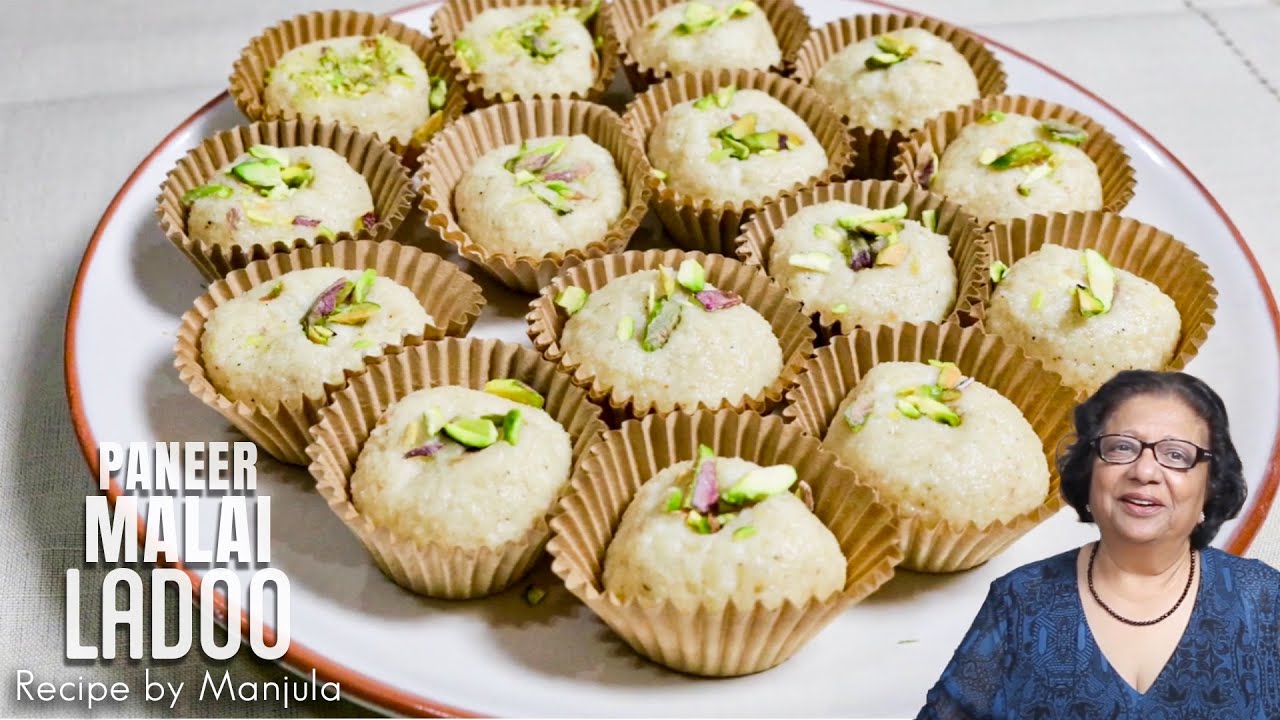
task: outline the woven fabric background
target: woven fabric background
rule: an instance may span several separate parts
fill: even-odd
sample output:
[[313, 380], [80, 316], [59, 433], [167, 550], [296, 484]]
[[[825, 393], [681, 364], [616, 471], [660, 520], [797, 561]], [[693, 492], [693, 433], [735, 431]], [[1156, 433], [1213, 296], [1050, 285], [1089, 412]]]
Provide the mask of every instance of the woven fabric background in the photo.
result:
[[[0, 88], [0, 269], [10, 284], [0, 322], [0, 593], [0, 715], [79, 715], [82, 705], [14, 702], [13, 678], [17, 668], [30, 669], [41, 679], [124, 681], [139, 689], [147, 664], [119, 661], [101, 668], [64, 662], [65, 569], [83, 566], [83, 498], [91, 485], [70, 424], [64, 387], [62, 336], [70, 291], [86, 243], [105, 207], [132, 169], [168, 131], [224, 88], [231, 64], [249, 38], [279, 19], [326, 5], [304, 0], [169, 2], [158, 0], [7, 0], [0, 5], [0, 66], [6, 69]], [[1276, 239], [1275, 195], [1280, 170], [1280, 3], [1275, 0], [1022, 0], [901, 0], [901, 4], [977, 30], [1067, 73], [1152, 132], [1202, 180], [1239, 226], [1274, 288], [1280, 288], [1280, 243]], [[246, 655], [212, 666], [197, 652], [180, 661], [158, 664], [168, 681], [188, 684], [175, 708], [140, 701], [96, 707], [93, 714], [187, 716], [362, 715], [367, 711], [350, 703], [310, 703], [283, 710], [275, 703], [198, 703], [195, 691], [207, 669], [229, 669], [238, 681], [279, 680], [286, 670]], [[1280, 513], [1273, 513], [1249, 553], [1280, 567]], [[348, 7], [388, 12], [407, 0], [345, 0]], [[87, 567], [81, 573], [85, 588], [99, 587], [107, 568]], [[81, 607], [93, 608], [101, 600], [86, 590]], [[84, 637], [101, 632], [89, 620]]]

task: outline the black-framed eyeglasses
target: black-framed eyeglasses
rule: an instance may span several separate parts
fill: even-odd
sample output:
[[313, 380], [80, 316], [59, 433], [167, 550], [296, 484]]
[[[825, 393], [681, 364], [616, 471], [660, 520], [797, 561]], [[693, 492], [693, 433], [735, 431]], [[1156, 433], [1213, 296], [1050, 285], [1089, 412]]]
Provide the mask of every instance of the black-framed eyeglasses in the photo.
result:
[[1213, 453], [1188, 441], [1173, 439], [1165, 439], [1152, 442], [1144, 442], [1136, 438], [1120, 434], [1108, 434], [1099, 436], [1092, 441], [1100, 459], [1109, 464], [1128, 464], [1136, 461], [1147, 448], [1151, 448], [1157, 462], [1167, 468], [1177, 470], [1188, 470], [1208, 458], [1213, 457]]

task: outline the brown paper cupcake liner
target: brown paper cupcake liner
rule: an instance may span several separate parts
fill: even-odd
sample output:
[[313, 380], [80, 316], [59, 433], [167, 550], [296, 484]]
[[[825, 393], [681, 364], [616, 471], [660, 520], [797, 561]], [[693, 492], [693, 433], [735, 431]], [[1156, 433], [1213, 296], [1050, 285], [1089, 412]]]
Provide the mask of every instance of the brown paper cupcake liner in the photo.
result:
[[807, 365], [798, 386], [788, 393], [782, 416], [806, 433], [821, 439], [835, 420], [840, 404], [870, 368], [882, 362], [942, 360], [956, 363], [962, 372], [1000, 393], [1018, 407], [1041, 440], [1050, 475], [1049, 488], [1043, 504], [1008, 521], [981, 527], [972, 522], [960, 525], [933, 518], [899, 515], [905, 554], [901, 567], [924, 572], [952, 572], [971, 568], [986, 562], [1041, 522], [1053, 515], [1062, 505], [1054, 452], [1060, 439], [1072, 432], [1072, 412], [1077, 398], [1062, 383], [1060, 377], [1000, 338], [983, 333], [980, 328], [932, 324], [877, 326], [833, 339], [830, 345], [819, 350]]
[[1086, 115], [1068, 107], [1033, 97], [1001, 95], [981, 98], [973, 103], [937, 116], [923, 128], [912, 133], [902, 144], [894, 161], [894, 179], [921, 184], [918, 174], [921, 168], [927, 166], [935, 156], [940, 158], [948, 146], [965, 127], [992, 110], [1024, 115], [1043, 120], [1059, 120], [1086, 130], [1088, 138], [1080, 147], [1096, 165], [1102, 188], [1103, 211], [1118, 212], [1133, 198], [1136, 182], [1135, 172], [1121, 143], [1098, 122]]
[[[1215, 321], [1217, 291], [1207, 266], [1193, 250], [1168, 233], [1130, 218], [1110, 213], [1096, 212], [1038, 215], [1004, 224], [993, 225], [985, 234], [994, 258], [1010, 266], [1049, 243], [1077, 250], [1091, 248], [1103, 254], [1112, 265], [1148, 280], [1173, 300], [1181, 318], [1182, 331], [1172, 359], [1163, 369], [1182, 371], [1198, 353]], [[966, 299], [966, 313], [979, 323], [984, 319], [993, 289], [989, 275], [968, 289], [978, 291]]]
[[[867, 14], [838, 19], [814, 30], [796, 54], [794, 79], [808, 87], [820, 69], [835, 55], [848, 46], [868, 38], [906, 28], [919, 28], [934, 34], [953, 45], [969, 64], [977, 80], [980, 98], [1003, 94], [1006, 88], [1006, 76], [1001, 64], [982, 42], [963, 29], [927, 16], [903, 14]], [[843, 120], [852, 128], [856, 161], [852, 175], [857, 178], [888, 179], [893, 178], [895, 154], [910, 131], [855, 127], [846, 116]]]
[[[421, 205], [428, 226], [437, 229], [445, 241], [457, 247], [462, 256], [486, 270], [506, 286], [533, 294], [564, 268], [579, 264], [582, 260], [624, 250], [646, 213], [650, 192], [645, 179], [641, 146], [626, 130], [618, 116], [604, 106], [581, 101], [556, 99], [505, 103], [471, 113], [439, 134], [423, 153], [420, 174], [423, 197]], [[585, 248], [534, 258], [495, 252], [478, 243], [459, 226], [453, 208], [453, 191], [462, 177], [483, 154], [502, 146], [541, 136], [584, 134], [611, 153], [626, 185], [627, 203], [622, 215], [612, 224], [603, 238]]]
[[[937, 232], [950, 238], [950, 253], [957, 272], [957, 297], [952, 311], [944, 320], [961, 324], [973, 324], [968, 312], [972, 298], [984, 288], [989, 279], [990, 250], [974, 219], [957, 204], [910, 184], [874, 180], [848, 182], [806, 189], [795, 195], [764, 207], [746, 223], [736, 241], [737, 254], [745, 264], [759, 267], [767, 273], [774, 236], [793, 215], [807, 207], [833, 201], [849, 202], [872, 208], [889, 208], [904, 202], [908, 208], [908, 218], [920, 221], [923, 211], [934, 210], [937, 218]], [[841, 316], [822, 311], [816, 317], [823, 338], [853, 331], [854, 327], [841, 322]]]
[[[650, 88], [629, 104], [623, 119], [646, 151], [642, 155], [647, 182], [654, 191], [654, 207], [661, 221], [678, 245], [686, 249], [730, 255], [741, 223], [762, 206], [797, 193], [806, 187], [843, 178], [855, 160], [848, 132], [823, 98], [810, 89], [775, 74], [748, 70], [722, 71], [678, 75]], [[656, 178], [647, 155], [649, 135], [666, 112], [677, 104], [699, 98], [727, 85], [765, 92], [784, 104], [805, 121], [826, 151], [828, 164], [823, 173], [770, 196], [742, 204], [727, 202], [718, 205], [709, 199], [700, 199], [678, 192]]]
[[[573, 593], [639, 654], [677, 671], [708, 676], [737, 676], [763, 671], [786, 660], [837, 616], [887, 582], [902, 556], [892, 512], [878, 501], [874, 490], [864, 485], [816, 441], [776, 418], [724, 411], [649, 417], [625, 423], [620, 430], [610, 432], [578, 463], [571, 483], [572, 491], [562, 501], [551, 525], [555, 533], [547, 548], [554, 559], [552, 569]], [[602, 572], [607, 547], [637, 489], [665, 467], [697, 457], [700, 442], [714, 448], [718, 456], [739, 457], [762, 465], [791, 464], [814, 491], [816, 516], [834, 533], [848, 562], [844, 590], [829, 597], [771, 607], [758, 602], [749, 606], [703, 604], [695, 608], [677, 606], [669, 601], [623, 600], [603, 589]]]
[[215, 308], [261, 284], [294, 270], [328, 266], [350, 269], [371, 269], [411, 290], [437, 324], [404, 336], [399, 344], [385, 346], [376, 355], [389, 355], [431, 339], [465, 335], [477, 318], [485, 301], [480, 289], [470, 277], [444, 258], [391, 241], [379, 242], [361, 240], [303, 248], [255, 262], [211, 284], [207, 293], [196, 300], [193, 308], [184, 314], [174, 347], [175, 365], [191, 393], [218, 412], [255, 443], [282, 462], [306, 466], [308, 460], [304, 451], [310, 440], [307, 432], [331, 393], [346, 382], [326, 384], [323, 394], [299, 395], [296, 400], [265, 407], [226, 398], [210, 383], [202, 363], [200, 345], [205, 324]]
[[572, 437], [575, 463], [598, 439], [604, 428], [599, 409], [553, 365], [532, 350], [498, 340], [464, 340], [449, 338], [408, 348], [402, 352], [373, 359], [319, 411], [306, 452], [319, 493], [368, 550], [378, 567], [394, 582], [418, 594], [447, 599], [477, 598], [504, 590], [525, 575], [539, 557], [551, 533], [547, 521], [555, 504], [521, 537], [494, 547], [475, 549], [414, 540], [377, 525], [363, 515], [352, 502], [348, 485], [365, 442], [385, 411], [408, 394], [427, 387], [458, 385], [480, 390], [489, 379], [516, 378], [533, 387], [547, 399], [544, 408]]
[[[464, 85], [468, 101], [473, 107], [481, 108], [498, 103], [519, 100], [530, 100], [535, 98], [516, 95], [500, 95], [479, 86], [474, 75], [468, 72], [453, 47], [455, 41], [464, 31], [469, 22], [485, 10], [533, 5], [559, 6], [580, 8], [591, 5], [594, 0], [445, 0], [431, 18], [431, 34], [447, 57], [453, 71]], [[586, 24], [587, 29], [598, 42], [596, 56], [598, 61], [596, 79], [586, 93], [572, 93], [566, 99], [581, 99], [599, 103], [617, 71], [619, 52], [619, 45], [608, 17], [612, 3], [602, 3], [598, 11]], [[561, 98], [560, 93], [536, 96], [546, 99]]]
[[[651, 85], [673, 75], [665, 63], [653, 68], [642, 64], [629, 52], [629, 42], [633, 33], [644, 25], [657, 13], [684, 0], [612, 0], [610, 19], [619, 44], [622, 66], [633, 92], [641, 93]], [[800, 48], [810, 32], [809, 18], [803, 9], [792, 0], [754, 0], [769, 22], [782, 54], [780, 63], [767, 70], [776, 74], [786, 75], [790, 72]]]
[[[409, 211], [414, 192], [408, 175], [390, 149], [371, 135], [334, 123], [295, 119], [256, 123], [226, 130], [208, 138], [187, 153], [168, 174], [162, 185], [155, 212], [162, 230], [172, 243], [187, 256], [206, 280], [215, 280], [256, 260], [309, 245], [309, 239], [297, 238], [290, 242], [278, 241], [269, 246], [257, 243], [249, 247], [214, 245], [192, 239], [187, 230], [188, 209], [182, 202], [183, 193], [209, 182], [221, 169], [256, 144], [290, 147], [311, 145], [325, 147], [343, 156], [368, 184], [378, 220], [372, 229], [362, 229], [354, 233], [348, 229], [338, 232], [334, 240], [366, 239], [385, 240], [392, 237]], [[316, 245], [334, 241], [317, 238]]]
[[[267, 74], [287, 52], [312, 42], [340, 37], [385, 35], [411, 48], [424, 62], [427, 72], [432, 79], [443, 77], [447, 85], [447, 97], [444, 107], [427, 121], [420, 133], [426, 137], [460, 116], [466, 107], [464, 90], [446, 56], [429, 37], [385, 16], [350, 10], [326, 10], [297, 15], [268, 28], [248, 43], [235, 63], [229, 79], [229, 93], [236, 105], [245, 116], [254, 121], [280, 119], [280, 113], [267, 110], [264, 97]], [[416, 156], [419, 146], [415, 142], [405, 143], [393, 138], [380, 138], [398, 155]]]
[[[542, 289], [538, 298], [532, 301], [526, 318], [529, 336], [538, 352], [570, 374], [575, 384], [587, 389], [593, 402], [606, 405], [612, 413], [609, 419], [619, 421], [626, 417], [642, 417], [648, 413], [668, 414], [676, 410], [727, 409], [766, 412], [779, 402], [787, 388], [793, 385], [812, 351], [815, 334], [799, 303], [788, 297], [785, 291], [759, 270], [723, 256], [673, 250], [627, 251], [587, 261], [562, 273]], [[782, 351], [783, 369], [772, 383], [755, 395], [723, 400], [715, 407], [709, 408], [703, 402], [664, 407], [623, 394], [583, 368], [579, 360], [560, 346], [560, 337], [567, 319], [563, 310], [555, 305], [554, 300], [565, 287], [574, 286], [592, 293], [616, 278], [664, 265], [675, 270], [684, 259], [694, 259], [705, 268], [707, 282], [719, 289], [735, 292], [769, 323]]]

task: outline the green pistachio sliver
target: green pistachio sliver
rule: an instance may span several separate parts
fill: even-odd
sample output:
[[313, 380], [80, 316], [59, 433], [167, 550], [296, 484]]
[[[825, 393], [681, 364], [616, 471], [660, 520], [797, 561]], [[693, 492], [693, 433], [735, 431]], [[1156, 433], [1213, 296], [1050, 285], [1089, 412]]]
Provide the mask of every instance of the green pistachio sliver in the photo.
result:
[[1041, 123], [1041, 128], [1047, 137], [1052, 141], [1079, 146], [1089, 139], [1086, 130], [1064, 122], [1052, 120], [1047, 120]]
[[890, 208], [875, 210], [857, 215], [839, 218], [836, 223], [845, 230], [857, 230], [863, 226], [871, 224], [903, 220], [907, 214], [907, 207], [904, 202], [898, 205]]
[[895, 36], [886, 34], [875, 38], [874, 43], [879, 50], [883, 52], [899, 56], [904, 59], [914, 54], [916, 50], [914, 46]]
[[995, 260], [991, 262], [989, 269], [989, 275], [993, 284], [997, 284], [1002, 281], [1008, 272], [1009, 268], [1006, 264], [999, 260]]
[[344, 325], [362, 325], [380, 310], [380, 305], [370, 302], [360, 302], [340, 307], [326, 318], [327, 322]]
[[265, 342], [266, 338], [261, 335], [251, 335], [246, 338], [246, 344], [252, 347], [260, 347]]
[[1043, 303], [1043, 291], [1037, 290], [1033, 292], [1030, 302], [1031, 310], [1040, 310]]
[[807, 253], [799, 253], [793, 254], [788, 257], [788, 261], [791, 266], [799, 269], [822, 273], [829, 273], [833, 264], [833, 259], [830, 255], [820, 252], [809, 252]]
[[678, 302], [665, 298], [657, 300], [652, 311], [649, 316], [642, 342], [642, 349], [647, 352], [652, 352], [664, 347], [679, 324], [681, 319], [682, 305]]
[[1013, 147], [989, 163], [988, 166], [997, 170], [1003, 170], [1046, 161], [1053, 155], [1052, 150], [1041, 141], [1030, 141]]
[[545, 598], [547, 594], [546, 590], [536, 585], [530, 585], [525, 590], [523, 594], [523, 598], [527, 606], [534, 607], [540, 604]]
[[696, 260], [690, 258], [682, 261], [678, 269], [676, 277], [678, 283], [683, 287], [691, 292], [701, 292], [705, 287], [706, 273], [702, 265]]
[[849, 309], [847, 304], [842, 303], [833, 307], [831, 311], [834, 314], [838, 315], [842, 315], [848, 313]]
[[669, 178], [668, 173], [665, 172], [656, 168], [653, 168], [650, 174], [654, 177], [660, 181], [665, 181]]
[[864, 64], [867, 69], [871, 70], [886, 69], [905, 60], [905, 56], [884, 52], [879, 52], [868, 57]]
[[454, 49], [466, 72], [474, 72], [480, 65], [483, 59], [477, 48], [467, 38], [459, 38], [454, 43]]
[[191, 205], [195, 200], [211, 197], [215, 197], [223, 199], [231, 197], [233, 193], [232, 188], [219, 184], [207, 184], [192, 189], [184, 193], [181, 198], [182, 205]]
[[542, 408], [545, 403], [544, 397], [533, 388], [520, 380], [513, 378], [501, 378], [487, 381], [483, 387], [483, 391], [511, 401], [537, 408]]
[[695, 108], [701, 110], [707, 110], [714, 106], [722, 109], [728, 107], [737, 91], [736, 85], [728, 85], [717, 89], [716, 91], [701, 98], [694, 103]]
[[709, 520], [699, 512], [695, 510], [690, 510], [686, 517], [685, 521], [687, 526], [700, 534], [711, 534], [712, 531]]
[[514, 174], [516, 186], [524, 186], [535, 182], [538, 180], [537, 176], [530, 172], [525, 170], [517, 170]]
[[273, 300], [281, 295], [284, 289], [283, 281], [278, 281], [269, 291], [260, 298], [260, 301], [267, 302]]
[[375, 282], [377, 274], [374, 269], [370, 268], [364, 271], [355, 283], [352, 293], [352, 300], [356, 303], [361, 303], [365, 301]]
[[312, 343], [323, 345], [327, 345], [330, 338], [334, 336], [334, 331], [322, 325], [313, 324], [309, 324], [305, 326], [305, 335]]
[[931, 210], [926, 210], [921, 213], [921, 223], [928, 231], [935, 233], [937, 232], [937, 210], [929, 209]]
[[249, 221], [257, 225], [266, 226], [277, 224], [276, 220], [270, 216], [251, 210], [246, 210], [244, 214]]
[[992, 110], [979, 117], [977, 121], [981, 124], [987, 125], [1000, 123], [1006, 119], [1006, 114], [999, 110]]
[[428, 98], [429, 105], [429, 109], [432, 113], [443, 108], [447, 99], [447, 86], [444, 78], [438, 78], [431, 83], [431, 91]]
[[262, 160], [270, 160], [282, 165], [288, 165], [290, 162], [288, 155], [280, 148], [268, 145], [259, 144], [250, 147], [248, 153], [253, 157]]
[[619, 341], [628, 341], [632, 339], [634, 335], [634, 319], [630, 316], [624, 316], [619, 320], [616, 332], [616, 336]]
[[732, 539], [735, 541], [742, 541], [756, 535], [757, 531], [755, 527], [750, 525], [744, 525], [735, 530], [732, 535]]
[[512, 409], [504, 416], [503, 423], [503, 436], [505, 441], [509, 444], [514, 446], [518, 444], [520, 431], [524, 423], [520, 409]]
[[676, 487], [669, 488], [665, 509], [666, 512], [676, 512], [681, 509], [683, 502], [683, 494], [680, 488]]
[[1049, 163], [1043, 163], [1034, 167], [1017, 187], [1018, 193], [1023, 196], [1030, 196], [1033, 184], [1046, 177], [1052, 173], [1054, 169]]
[[716, 8], [705, 3], [693, 0], [686, 4], [682, 20], [675, 28], [676, 33], [682, 35], [693, 34], [710, 28], [720, 23], [722, 18]]
[[[299, 164], [286, 167], [281, 172], [281, 180], [287, 188], [295, 189], [307, 186], [314, 180], [315, 174], [310, 165], [304, 164]], [[278, 190], [280, 186], [274, 186], [273, 191]]]
[[581, 310], [586, 303], [588, 298], [588, 294], [584, 289], [574, 286], [569, 286], [562, 290], [557, 296], [554, 303], [565, 310], [570, 316]]
[[336, 233], [331, 229], [322, 225], [316, 229], [316, 236], [319, 238], [325, 238], [331, 240], [336, 239]]
[[483, 449], [492, 445], [499, 440], [499, 430], [492, 420], [485, 418], [461, 418], [445, 424], [442, 429], [445, 434], [462, 445], [476, 449]]
[[366, 349], [371, 347], [375, 344], [371, 340], [365, 339], [355, 341], [352, 345], [352, 349]]
[[732, 152], [727, 148], [722, 148], [714, 150], [708, 154], [708, 159], [712, 162], [720, 162], [730, 157]]
[[282, 168], [279, 164], [255, 159], [240, 163], [232, 167], [231, 174], [243, 182], [255, 188], [271, 188], [282, 184], [281, 173]]
[[598, 12], [601, 6], [601, 0], [594, 0], [588, 5], [578, 8], [575, 14], [576, 18], [585, 25]]
[[905, 398], [897, 401], [896, 406], [897, 411], [905, 417], [912, 419], [920, 418], [923, 414], [919, 407], [915, 403], [913, 398]]
[[813, 232], [814, 236], [819, 239], [835, 243], [841, 247], [847, 240], [845, 233], [830, 225], [820, 223], [814, 225]]

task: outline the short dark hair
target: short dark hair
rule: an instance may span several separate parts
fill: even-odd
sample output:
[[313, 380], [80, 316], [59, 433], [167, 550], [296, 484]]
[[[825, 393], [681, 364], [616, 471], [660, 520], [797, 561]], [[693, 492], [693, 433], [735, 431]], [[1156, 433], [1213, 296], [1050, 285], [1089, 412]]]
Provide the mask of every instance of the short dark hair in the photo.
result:
[[1094, 457], [1093, 444], [1112, 412], [1128, 399], [1140, 395], [1164, 395], [1178, 398], [1197, 414], [1208, 426], [1212, 457], [1207, 459], [1209, 471], [1203, 522], [1197, 525], [1190, 538], [1193, 548], [1202, 549], [1211, 542], [1224, 522], [1237, 516], [1245, 501], [1247, 492], [1240, 459], [1230, 437], [1226, 408], [1218, 394], [1203, 381], [1187, 373], [1130, 370], [1119, 372], [1074, 410], [1075, 440], [1056, 458], [1061, 481], [1061, 495], [1068, 504], [1075, 509], [1081, 522], [1094, 522], [1088, 507]]

